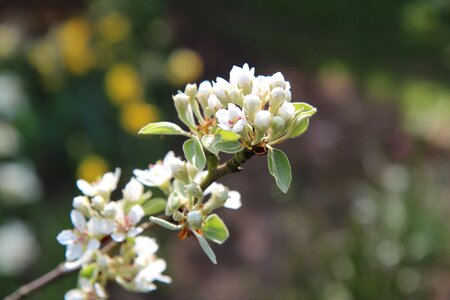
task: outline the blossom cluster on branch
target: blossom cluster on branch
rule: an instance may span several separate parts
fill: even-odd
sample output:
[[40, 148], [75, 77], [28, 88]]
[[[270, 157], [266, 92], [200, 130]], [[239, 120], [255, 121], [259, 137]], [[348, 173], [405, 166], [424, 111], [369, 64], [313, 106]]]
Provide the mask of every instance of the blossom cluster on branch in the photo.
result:
[[[154, 239], [143, 235], [152, 223], [177, 232], [179, 239], [194, 237], [210, 260], [216, 265], [217, 259], [208, 241], [221, 244], [229, 238], [229, 230], [216, 212], [220, 208], [238, 209], [241, 205], [241, 194], [217, 182], [220, 177], [240, 170], [242, 165], [255, 154], [267, 155], [268, 169], [281, 191], [288, 192], [292, 177], [289, 160], [283, 152], [273, 146], [305, 132], [316, 109], [307, 103], [291, 101], [291, 85], [279, 72], [269, 76], [255, 76], [255, 70], [246, 64], [242, 67], [233, 66], [229, 80], [218, 78], [214, 82], [204, 81], [198, 85], [190, 84], [173, 96], [174, 104], [179, 118], [188, 130], [170, 122], [151, 123], [140, 130], [140, 134], [161, 135], [180, 135], [188, 138], [183, 145], [185, 160], [170, 152], [162, 160], [150, 165], [145, 169], [134, 169], [134, 175], [122, 191], [121, 200], [111, 201], [111, 193], [116, 189], [120, 174], [120, 170], [105, 175], [93, 184], [80, 179], [77, 184], [83, 195], [74, 198], [71, 216], [74, 229], [61, 231], [56, 240], [66, 247], [66, 268], [80, 268], [78, 287], [66, 293], [66, 300], [85, 299], [107, 299], [105, 286], [108, 281], [115, 281], [130, 291], [149, 292], [156, 288], [154, 281], [170, 283], [170, 277], [162, 274], [166, 268], [166, 261], [156, 256], [158, 245]], [[232, 158], [225, 162], [220, 161], [220, 153], [234, 154]], [[153, 197], [156, 188], [163, 197]], [[147, 215], [150, 221], [143, 221]]]

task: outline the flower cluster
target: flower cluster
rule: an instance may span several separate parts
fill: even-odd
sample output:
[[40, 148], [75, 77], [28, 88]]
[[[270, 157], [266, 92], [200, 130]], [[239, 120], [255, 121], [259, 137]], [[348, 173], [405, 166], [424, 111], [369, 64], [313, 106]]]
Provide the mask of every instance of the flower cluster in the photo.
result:
[[[71, 269], [81, 267], [79, 279], [79, 288], [68, 291], [65, 298], [69, 300], [76, 299], [102, 299], [107, 298], [104, 286], [108, 280], [114, 280], [129, 290], [141, 292], [147, 292], [155, 289], [154, 280], [170, 283], [170, 278], [161, 274], [166, 268], [165, 261], [155, 255], [158, 246], [153, 239], [143, 236], [138, 236], [143, 230], [139, 223], [145, 215], [152, 211], [145, 211], [145, 206], [153, 202], [151, 191], [145, 192], [143, 184], [133, 178], [128, 182], [122, 192], [122, 199], [115, 201], [111, 201], [111, 194], [117, 187], [120, 174], [120, 168], [113, 172], [105, 173], [97, 182], [89, 183], [84, 180], [78, 180], [77, 185], [83, 195], [73, 198], [73, 209], [70, 215], [74, 228], [65, 230], [58, 234], [57, 239], [59, 243], [66, 246], [66, 268]], [[115, 242], [120, 244], [120, 251], [121, 255], [111, 256], [101, 250], [102, 245]], [[129, 253], [126, 260], [123, 254], [126, 250]]]
[[[156, 288], [154, 281], [170, 283], [170, 278], [161, 274], [166, 268], [166, 262], [155, 255], [158, 247], [154, 239], [139, 235], [153, 223], [177, 232], [180, 240], [190, 237], [195, 238], [211, 261], [216, 265], [217, 259], [208, 241], [221, 244], [229, 238], [229, 229], [215, 211], [221, 208], [238, 209], [242, 206], [240, 194], [217, 182], [220, 177], [228, 173], [239, 171], [242, 164], [255, 154], [267, 154], [268, 169], [281, 191], [288, 192], [292, 177], [289, 161], [284, 152], [272, 146], [287, 139], [301, 135], [308, 127], [309, 119], [317, 109], [303, 102], [291, 102], [290, 84], [279, 72], [269, 76], [255, 76], [255, 70], [246, 64], [241, 68], [234, 66], [230, 73], [230, 79], [217, 78], [215, 82], [204, 81], [200, 85], [188, 84], [184, 91], [172, 96], [180, 120], [188, 127], [189, 132], [174, 123], [166, 122], [150, 123], [140, 130], [140, 134], [167, 135], [181, 135], [189, 138], [182, 144], [185, 160], [177, 156], [171, 151], [161, 160], [145, 169], [136, 169], [132, 178], [122, 192], [122, 200], [110, 201], [112, 191], [117, 187], [120, 171], [106, 174], [94, 184], [81, 180], [76, 183], [84, 195], [74, 198], [71, 218], [75, 229], [62, 231], [58, 236], [58, 241], [67, 247], [66, 258], [74, 266], [82, 266], [79, 279], [80, 288], [69, 291], [65, 299], [102, 299], [107, 296], [103, 288], [108, 280], [114, 280], [130, 291], [149, 292]], [[117, 255], [111, 256], [106, 243], [109, 239], [118, 244], [120, 249]], [[220, 152], [235, 154], [228, 162], [220, 163]], [[144, 191], [144, 186], [158, 191], [164, 197], [152, 198], [152, 190]], [[140, 223], [144, 216], [149, 216], [149, 222]]]
[[214, 82], [204, 81], [198, 86], [194, 84], [188, 84], [184, 92], [180, 92], [173, 97], [180, 120], [193, 132], [202, 136], [208, 134], [217, 134], [221, 130], [238, 134], [235, 139], [241, 141], [241, 148], [256, 149], [254, 148], [277, 144], [289, 138], [293, 138], [303, 133], [307, 128], [310, 117], [316, 112], [315, 108], [306, 103], [300, 102], [291, 102], [291, 85], [279, 71], [271, 76], [255, 76], [255, 70], [244, 63], [243, 67], [234, 66], [230, 72], [230, 77], [229, 81], [219, 77]]

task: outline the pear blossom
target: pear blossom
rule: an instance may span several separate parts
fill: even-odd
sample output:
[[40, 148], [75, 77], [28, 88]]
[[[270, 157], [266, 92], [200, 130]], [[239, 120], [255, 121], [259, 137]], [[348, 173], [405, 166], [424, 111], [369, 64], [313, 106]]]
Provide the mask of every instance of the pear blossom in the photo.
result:
[[152, 187], [153, 186], [162, 186], [168, 182], [172, 177], [172, 171], [170, 167], [170, 163], [175, 156], [173, 151], [168, 152], [163, 161], [159, 161], [153, 165], [149, 165], [149, 168], [146, 170], [140, 170], [138, 169], [134, 170], [134, 174], [136, 177], [136, 179], [145, 185]]
[[158, 287], [152, 282], [159, 281], [168, 284], [172, 282], [171, 277], [162, 274], [166, 269], [167, 265], [165, 260], [158, 258], [150, 263], [137, 274], [133, 281], [133, 284], [137, 292], [149, 292], [154, 290]]
[[108, 298], [103, 286], [98, 283], [93, 284], [86, 278], [81, 277], [79, 280], [79, 284], [80, 288], [78, 289], [74, 289], [70, 290], [65, 294], [64, 299], [67, 300], [89, 300], [106, 299]]
[[219, 122], [219, 126], [223, 129], [228, 131], [232, 131], [238, 133], [242, 131], [247, 123], [245, 115], [239, 107], [231, 103], [228, 104], [228, 109], [221, 109], [217, 111], [216, 116]]
[[254, 75], [255, 69], [253, 68], [250, 69], [248, 63], [244, 64], [242, 68], [235, 66], [233, 66], [231, 71], [230, 72], [230, 83], [237, 86], [243, 90], [245, 95], [251, 92], [252, 88], [252, 82], [254, 78]]
[[271, 119], [271, 114], [269, 111], [265, 110], [260, 110], [262, 111], [258, 111], [255, 116], [255, 127], [262, 132], [265, 132], [269, 128]]
[[118, 204], [113, 207], [115, 210], [114, 230], [110, 237], [117, 242], [122, 242], [127, 236], [134, 237], [141, 233], [144, 230], [141, 228], [136, 226], [143, 217], [144, 215], [144, 210], [140, 205], [136, 205], [131, 208], [127, 214], [125, 214], [122, 204]]
[[72, 210], [71, 215], [71, 220], [75, 228], [72, 230], [64, 230], [58, 234], [57, 241], [61, 244], [66, 246], [66, 253], [65, 253], [67, 260], [71, 261], [79, 259], [83, 257], [83, 255], [91, 253], [96, 250], [100, 248], [100, 242], [95, 238], [92, 235], [89, 231], [88, 225], [84, 216], [80, 212], [76, 210]]
[[213, 91], [214, 93], [221, 102], [223, 104], [224, 104], [228, 103], [229, 99], [229, 92], [231, 88], [231, 84], [227, 81], [221, 77], [217, 77], [216, 82], [213, 82]]
[[144, 191], [144, 187], [143, 186], [139, 181], [134, 178], [131, 178], [131, 179], [127, 184], [123, 190], [122, 192], [123, 194], [123, 198], [131, 202], [136, 202], [140, 200], [143, 195]]
[[216, 95], [212, 94], [208, 97], [208, 98], [207, 102], [208, 106], [212, 112], [215, 112], [222, 108], [223, 106], [219, 99], [218, 99]]
[[84, 195], [93, 197], [98, 195], [105, 196], [105, 195], [109, 197], [109, 195], [112, 191], [116, 189], [119, 178], [121, 172], [120, 168], [116, 168], [115, 173], [109, 172], [103, 175], [101, 179], [93, 183], [88, 183], [86, 180], [80, 179], [77, 182], [77, 186]]
[[[233, 209], [239, 209], [242, 205], [240, 192], [232, 190], [228, 192], [228, 197], [223, 206], [226, 208]], [[225, 191], [225, 187], [224, 185], [219, 183], [213, 182], [209, 187], [205, 189], [204, 194], [205, 196], [210, 194], [217, 193], [224, 191]]]
[[286, 123], [291, 121], [293, 118], [295, 113], [295, 109], [294, 105], [290, 102], [284, 102], [281, 106], [278, 111], [278, 115], [282, 117]]
[[136, 257], [134, 261], [135, 264], [141, 267], [145, 267], [154, 260], [155, 260], [156, 256], [155, 254], [158, 250], [159, 246], [154, 239], [149, 237], [143, 236], [137, 236], [135, 239], [135, 244], [133, 248], [134, 252], [136, 253]]
[[198, 88], [197, 95], [197, 99], [203, 108], [207, 106], [208, 106], [208, 99], [212, 92], [212, 85], [210, 81], [204, 80], [206, 81], [201, 82]]

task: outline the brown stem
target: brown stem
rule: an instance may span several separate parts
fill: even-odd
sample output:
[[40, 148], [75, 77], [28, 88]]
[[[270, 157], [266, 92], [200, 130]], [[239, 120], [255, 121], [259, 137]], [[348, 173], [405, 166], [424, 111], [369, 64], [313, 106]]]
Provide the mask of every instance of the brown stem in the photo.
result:
[[63, 277], [63, 276], [74, 272], [79, 269], [67, 269], [63, 262], [56, 267], [47, 273], [28, 283], [22, 286], [14, 292], [5, 298], [4, 300], [17, 300], [22, 298], [28, 295], [46, 285], [58, 279]]
[[233, 158], [215, 168], [208, 168], [208, 175], [200, 185], [201, 189], [204, 190], [212, 183], [217, 180], [221, 177], [226, 175], [226, 174], [238, 172], [242, 170], [241, 165], [243, 164], [252, 157], [256, 154], [251, 150], [245, 148], [239, 152], [234, 155]]

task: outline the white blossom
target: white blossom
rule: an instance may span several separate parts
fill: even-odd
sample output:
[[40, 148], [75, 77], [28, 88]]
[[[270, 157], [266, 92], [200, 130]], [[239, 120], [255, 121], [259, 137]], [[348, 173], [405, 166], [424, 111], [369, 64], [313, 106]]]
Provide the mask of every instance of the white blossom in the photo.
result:
[[162, 274], [166, 269], [167, 266], [165, 261], [162, 259], [156, 259], [150, 263], [137, 274], [133, 281], [136, 291], [141, 292], [149, 292], [154, 290], [158, 287], [152, 282], [157, 281], [169, 284], [172, 281], [170, 277]]
[[126, 215], [122, 205], [119, 204], [114, 207], [116, 208], [113, 233], [111, 235], [112, 239], [118, 242], [122, 242], [127, 236], [134, 237], [141, 233], [143, 229], [139, 227], [136, 227], [139, 222], [144, 216], [144, 210], [140, 205], [136, 205], [131, 208]]
[[[232, 190], [228, 192], [228, 197], [223, 206], [226, 208], [233, 209], [239, 209], [242, 205], [240, 192]], [[205, 189], [204, 193], [205, 197], [206, 195], [219, 193], [226, 190], [224, 185], [219, 183], [213, 182], [209, 187]]]
[[218, 77], [217, 76], [216, 82], [213, 82], [213, 91], [214, 93], [221, 102], [223, 104], [224, 104], [228, 103], [229, 97], [229, 92], [231, 88], [231, 84], [227, 81], [222, 78]]
[[82, 277], [79, 279], [79, 283], [80, 289], [72, 289], [65, 293], [64, 300], [91, 300], [106, 299], [108, 298], [103, 286], [98, 283], [93, 284], [86, 278]]
[[248, 64], [244, 64], [242, 68], [235, 66], [233, 66], [231, 71], [230, 72], [230, 83], [237, 86], [243, 90], [245, 95], [251, 92], [252, 88], [252, 82], [254, 78], [254, 75], [255, 69], [253, 68], [250, 69]]
[[131, 178], [131, 179], [127, 184], [123, 190], [122, 192], [123, 194], [123, 198], [128, 201], [132, 202], [136, 202], [140, 200], [143, 195], [144, 192], [144, 188], [142, 184], [137, 180], [135, 178]]
[[156, 258], [155, 254], [159, 247], [159, 246], [154, 239], [149, 237], [143, 236], [137, 236], [135, 239], [135, 244], [133, 248], [136, 255], [134, 262], [137, 266], [141, 267], [145, 267], [152, 262]]
[[228, 105], [228, 109], [220, 109], [216, 114], [219, 124], [221, 128], [228, 131], [232, 131], [238, 133], [242, 131], [247, 123], [245, 115], [240, 108], [230, 102]]
[[81, 179], [77, 181], [77, 186], [80, 190], [82, 192], [87, 196], [93, 197], [98, 195], [103, 196], [107, 195], [108, 197], [111, 192], [116, 189], [119, 178], [121, 172], [120, 168], [116, 168], [115, 173], [109, 172], [103, 175], [101, 179], [93, 183], [89, 183], [85, 180]]
[[223, 106], [222, 104], [215, 94], [212, 94], [208, 97], [207, 104], [208, 102], [208, 106], [212, 112], [215, 112], [222, 108]]
[[286, 123], [291, 121], [294, 116], [295, 112], [295, 108], [293, 104], [290, 102], [284, 102], [281, 106], [278, 111], [278, 115], [282, 117]]
[[212, 86], [211, 82], [206, 80], [206, 81], [201, 82], [198, 88], [197, 95], [197, 99], [202, 106], [203, 107], [209, 106], [208, 105], [208, 99], [212, 92]]
[[262, 132], [265, 132], [269, 128], [271, 119], [271, 114], [269, 111], [265, 110], [260, 110], [262, 111], [258, 111], [255, 116], [255, 127]]
[[145, 185], [152, 187], [153, 186], [162, 186], [166, 184], [172, 177], [172, 171], [170, 167], [170, 162], [175, 156], [173, 151], [168, 152], [163, 161], [159, 161], [152, 165], [149, 165], [149, 168], [146, 170], [140, 170], [138, 169], [134, 170], [134, 174], [136, 177], [136, 179]]
[[96, 250], [100, 248], [100, 243], [89, 231], [88, 225], [84, 216], [80, 212], [76, 210], [72, 210], [71, 215], [71, 220], [75, 228], [72, 230], [64, 230], [58, 234], [57, 239], [59, 243], [66, 246], [66, 259], [70, 261], [76, 260], [82, 258], [84, 254], [89, 254]]

